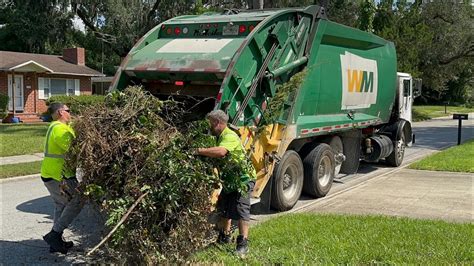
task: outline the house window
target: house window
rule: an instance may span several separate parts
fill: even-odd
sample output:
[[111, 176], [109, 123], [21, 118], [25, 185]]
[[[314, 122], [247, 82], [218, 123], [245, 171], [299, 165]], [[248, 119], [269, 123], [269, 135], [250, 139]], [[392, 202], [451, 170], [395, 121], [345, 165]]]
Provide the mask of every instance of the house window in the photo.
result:
[[39, 85], [40, 95], [40, 99], [46, 99], [52, 96], [56, 96], [65, 95], [70, 96], [75, 95], [79, 95], [79, 79], [69, 79], [47, 78], [39, 78]]
[[[40, 91], [42, 87], [43, 88], [44, 96], [44, 98], [49, 98], [50, 94], [50, 83], [49, 85], [50, 80], [45, 78], [44, 79], [40, 79], [40, 87], [39, 85]], [[41, 86], [42, 84], [43, 86], [43, 87]]]
[[76, 91], [75, 84], [75, 80], [71, 79], [68, 79], [67, 82], [67, 87], [66, 85], [67, 91], [67, 95], [75, 95], [75, 89]]
[[68, 95], [67, 84], [67, 80], [63, 79], [50, 79], [50, 96]]

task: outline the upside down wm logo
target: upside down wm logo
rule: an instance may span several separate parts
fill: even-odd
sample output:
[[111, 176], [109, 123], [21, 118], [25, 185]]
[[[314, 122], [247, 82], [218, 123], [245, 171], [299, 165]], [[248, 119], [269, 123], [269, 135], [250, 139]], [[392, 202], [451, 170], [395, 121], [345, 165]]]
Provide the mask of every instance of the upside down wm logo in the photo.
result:
[[342, 84], [342, 95], [341, 108], [342, 110], [367, 108], [376, 103], [377, 95], [378, 82], [377, 65], [377, 61], [365, 58], [346, 52], [345, 54], [340, 56], [341, 60]]

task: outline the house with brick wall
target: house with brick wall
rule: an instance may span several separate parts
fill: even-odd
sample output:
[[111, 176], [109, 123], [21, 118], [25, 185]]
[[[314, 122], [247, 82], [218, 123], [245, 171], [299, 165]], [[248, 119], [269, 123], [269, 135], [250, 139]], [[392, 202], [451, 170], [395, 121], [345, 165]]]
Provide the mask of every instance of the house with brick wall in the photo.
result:
[[92, 94], [92, 78], [105, 76], [103, 74], [90, 68], [85, 65], [85, 52], [84, 48], [68, 48], [63, 50], [63, 55], [51, 55], [24, 53], [5, 51], [0, 51], [0, 93], [8, 95], [10, 99], [8, 108], [9, 112], [9, 118], [15, 116], [26, 122], [40, 121], [38, 116], [47, 110], [46, 101], [49, 97], [59, 95], [88, 95]]

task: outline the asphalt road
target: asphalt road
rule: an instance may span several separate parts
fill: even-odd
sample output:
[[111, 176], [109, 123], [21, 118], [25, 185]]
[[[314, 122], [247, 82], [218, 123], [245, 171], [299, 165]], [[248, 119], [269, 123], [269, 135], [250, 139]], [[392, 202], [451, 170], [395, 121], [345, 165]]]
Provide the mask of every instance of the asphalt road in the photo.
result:
[[[100, 239], [100, 225], [101, 221], [96, 218], [95, 211], [89, 207], [85, 208], [73, 224], [70, 230], [66, 230], [65, 236], [79, 244], [67, 255], [52, 255], [48, 253], [48, 248], [42, 239], [42, 235], [46, 234], [51, 229], [52, 223], [52, 202], [40, 178], [26, 178], [23, 179], [0, 180], [0, 264], [17, 264], [21, 263], [48, 264], [54, 263], [65, 264], [89, 262], [83, 255], [85, 250], [92, 248]], [[412, 147], [407, 149], [405, 158], [404, 165], [443, 148], [457, 144], [457, 121], [450, 119], [437, 119], [425, 122], [415, 123], [413, 131], [416, 135], [416, 142]], [[400, 169], [389, 168], [381, 164], [363, 164], [360, 168], [358, 173], [353, 175], [339, 176], [331, 191], [326, 198], [318, 199], [302, 198], [291, 212], [299, 212], [311, 209], [315, 206], [336, 196], [344, 194], [368, 181], [388, 175]], [[474, 138], [474, 124], [472, 119], [464, 122], [463, 135], [463, 140]], [[267, 213], [269, 214], [253, 215], [252, 217], [255, 222], [266, 220], [278, 214]]]

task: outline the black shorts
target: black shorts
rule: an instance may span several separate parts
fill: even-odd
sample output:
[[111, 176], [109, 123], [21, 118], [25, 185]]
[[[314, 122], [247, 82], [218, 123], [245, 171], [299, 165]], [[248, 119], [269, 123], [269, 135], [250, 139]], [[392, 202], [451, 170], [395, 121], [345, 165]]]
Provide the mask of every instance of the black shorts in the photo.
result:
[[217, 210], [221, 213], [221, 217], [235, 220], [239, 220], [250, 221], [250, 196], [253, 190], [255, 183], [253, 180], [248, 183], [248, 192], [243, 198], [239, 192], [233, 192], [227, 193], [221, 192], [218, 199], [217, 204]]

